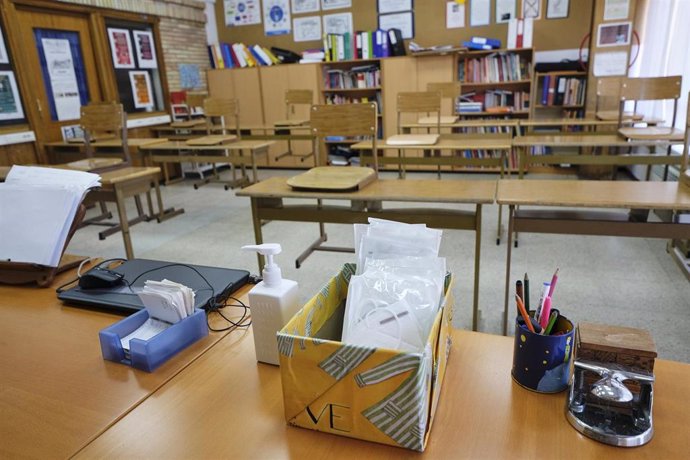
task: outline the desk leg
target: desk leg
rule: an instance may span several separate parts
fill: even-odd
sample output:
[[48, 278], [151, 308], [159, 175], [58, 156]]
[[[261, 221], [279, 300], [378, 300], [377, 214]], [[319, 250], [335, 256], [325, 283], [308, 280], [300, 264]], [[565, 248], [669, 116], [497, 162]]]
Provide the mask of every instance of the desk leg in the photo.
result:
[[125, 251], [127, 259], [132, 259], [134, 257], [129, 228], [129, 222], [127, 218], [124, 194], [119, 186], [115, 185], [114, 188], [119, 219], [125, 247]]
[[525, 170], [526, 152], [528, 147], [518, 147], [519, 157], [518, 161], [519, 161], [518, 169], [519, 179], [523, 179], [524, 177]]
[[160, 223], [166, 220], [176, 216], [185, 213], [183, 208], [178, 209], [172, 208], [165, 209], [163, 203], [162, 196], [160, 188], [158, 181], [158, 174], [152, 180], [155, 191], [158, 208], [157, 222]]
[[505, 284], [505, 296], [503, 320], [503, 335], [507, 335], [508, 319], [509, 298], [510, 286], [510, 273], [512, 249], [512, 239], [514, 223], [514, 218], [515, 206], [510, 204], [509, 209], [509, 218], [507, 250], [506, 275]]
[[478, 328], [478, 313], [479, 315], [478, 306], [479, 282], [480, 267], [481, 247], [481, 231], [482, 209], [482, 205], [477, 203], [475, 213], [475, 253], [474, 276], [473, 308], [472, 329], [477, 332]]
[[[259, 218], [258, 201], [260, 199], [252, 197], [251, 199], [252, 217], [253, 226], [255, 241], [255, 245], [263, 244], [262, 227], [261, 219]], [[259, 269], [259, 276], [262, 273], [265, 261], [263, 256], [257, 253], [257, 258]]]

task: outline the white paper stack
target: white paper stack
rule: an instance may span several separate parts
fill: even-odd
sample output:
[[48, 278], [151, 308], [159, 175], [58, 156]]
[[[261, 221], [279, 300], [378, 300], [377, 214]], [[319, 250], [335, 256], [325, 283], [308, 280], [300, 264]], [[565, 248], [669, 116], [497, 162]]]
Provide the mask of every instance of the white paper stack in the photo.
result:
[[84, 196], [90, 188], [100, 186], [100, 175], [78, 171], [36, 167], [13, 166], [7, 176], [5, 183], [0, 185], [0, 260], [18, 262], [33, 263], [53, 267], [58, 266], [71, 225]]

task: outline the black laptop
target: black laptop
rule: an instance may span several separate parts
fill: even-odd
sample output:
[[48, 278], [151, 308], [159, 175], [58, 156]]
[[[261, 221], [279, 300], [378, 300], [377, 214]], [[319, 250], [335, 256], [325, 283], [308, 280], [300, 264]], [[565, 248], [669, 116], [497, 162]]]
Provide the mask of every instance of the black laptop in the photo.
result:
[[166, 279], [186, 285], [195, 291], [195, 307], [207, 309], [209, 305], [216, 305], [222, 302], [235, 291], [247, 283], [249, 271], [142, 259], [131, 259], [110, 270], [122, 274], [125, 282], [111, 288], [101, 289], [83, 289], [77, 286], [59, 293], [58, 298], [66, 303], [78, 306], [91, 307], [126, 314], [134, 313], [144, 308], [137, 294], [143, 287], [147, 280], [159, 281]]

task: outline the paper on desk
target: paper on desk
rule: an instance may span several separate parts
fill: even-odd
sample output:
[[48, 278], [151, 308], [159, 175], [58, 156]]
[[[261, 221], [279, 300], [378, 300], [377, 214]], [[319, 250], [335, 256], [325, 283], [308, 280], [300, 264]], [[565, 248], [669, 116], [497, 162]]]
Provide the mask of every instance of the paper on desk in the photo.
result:
[[195, 294], [192, 289], [180, 283], [164, 279], [161, 281], [147, 280], [145, 284], [145, 288], [161, 290], [166, 290], [170, 292], [180, 292], [184, 297], [184, 305], [187, 316], [193, 314], [195, 302]]
[[89, 173], [48, 168], [17, 166], [13, 166], [8, 174], [5, 183], [0, 186], [0, 260], [31, 263], [54, 267], [58, 265], [70, 228], [83, 197], [89, 188], [100, 185], [100, 176]]
[[138, 328], [123, 338], [121, 338], [122, 349], [129, 352], [131, 339], [135, 338], [143, 340], [148, 340], [155, 336], [166, 329], [171, 326], [171, 324], [152, 318], [150, 318]]
[[150, 317], [169, 322], [170, 323], [175, 323], [193, 314], [194, 308], [194, 293], [190, 287], [165, 279], [161, 281], [146, 280], [143, 290], [137, 294], [148, 311]]

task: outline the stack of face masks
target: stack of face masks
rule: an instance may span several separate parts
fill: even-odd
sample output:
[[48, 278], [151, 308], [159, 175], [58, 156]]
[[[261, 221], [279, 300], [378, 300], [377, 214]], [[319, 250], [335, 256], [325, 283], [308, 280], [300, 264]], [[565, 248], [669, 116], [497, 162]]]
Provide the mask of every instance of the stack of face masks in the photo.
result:
[[342, 338], [343, 342], [357, 345], [388, 348], [412, 352], [423, 352], [429, 332], [439, 308], [442, 297], [446, 271], [445, 259], [437, 257], [442, 231], [427, 228], [422, 224], [412, 225], [370, 218], [370, 225], [355, 225], [355, 247], [358, 264], [357, 274], [351, 278], [348, 291]]

